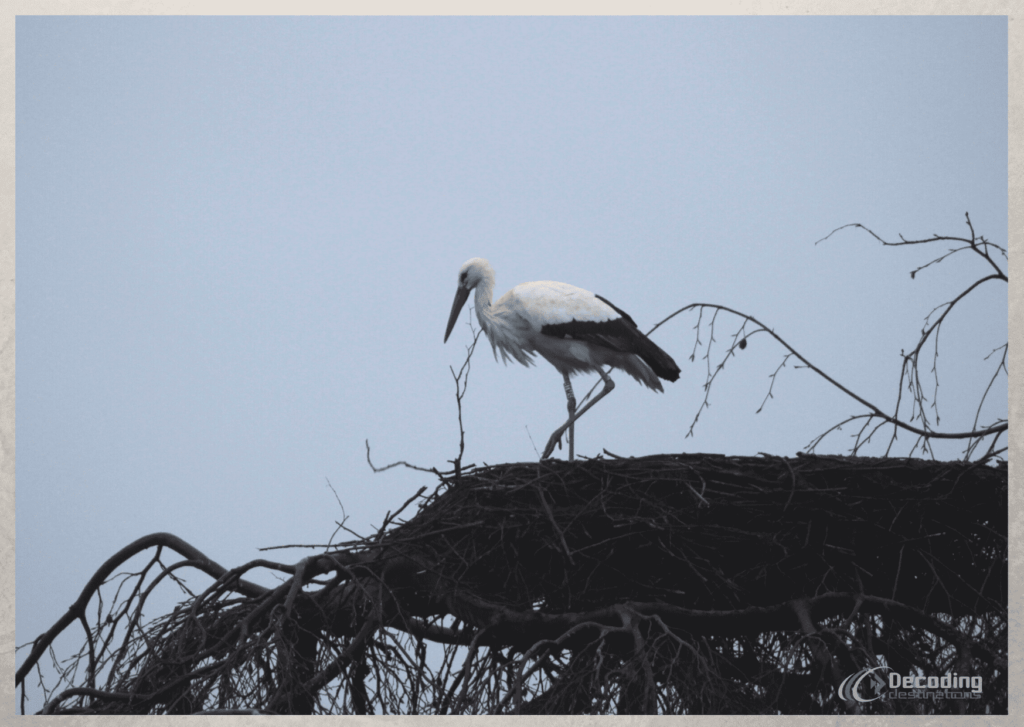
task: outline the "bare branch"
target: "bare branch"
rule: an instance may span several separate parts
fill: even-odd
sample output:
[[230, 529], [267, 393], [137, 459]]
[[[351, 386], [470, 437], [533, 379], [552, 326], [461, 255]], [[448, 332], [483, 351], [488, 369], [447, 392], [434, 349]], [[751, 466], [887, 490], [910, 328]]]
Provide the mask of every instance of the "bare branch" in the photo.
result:
[[[109, 558], [96, 572], [83, 589], [79, 597], [69, 608], [67, 612], [52, 628], [35, 640], [31, 653], [16, 673], [16, 684], [20, 684], [42, 654], [59, 634], [71, 623], [85, 615], [85, 609], [92, 597], [115, 569], [135, 555], [151, 547], [162, 546], [168, 547], [196, 563], [196, 567], [214, 578], [218, 578], [227, 573], [226, 569], [208, 558], [197, 549], [181, 539], [169, 533], [156, 533], [138, 539]], [[252, 596], [264, 594], [267, 589], [254, 583], [238, 579], [231, 584], [232, 590]]]
[[370, 456], [370, 446], [367, 439], [365, 441], [367, 462], [371, 468], [375, 473], [380, 473], [400, 465], [415, 470], [425, 472], [436, 472], [435, 468], [426, 468], [410, 464], [404, 461], [397, 461], [379, 468], [373, 465]]
[[890, 242], [885, 240], [869, 228], [859, 223], [852, 223], [840, 226], [814, 243], [815, 245], [828, 239], [837, 232], [851, 227], [862, 229], [884, 245], [889, 247], [926, 244], [945, 241], [963, 243], [966, 247], [958, 248], [923, 266], [911, 273], [912, 278], [919, 271], [957, 252], [967, 249], [971, 249], [982, 257], [990, 264], [1001, 279], [1007, 280], [1006, 274], [994, 261], [988, 253], [988, 248], [993, 248], [1001, 252], [1004, 258], [1007, 258], [1007, 251], [1000, 246], [975, 236], [974, 230], [968, 214], [964, 214], [971, 233], [971, 238], [935, 235], [927, 239], [907, 240], [900, 234], [900, 242]]
[[449, 460], [453, 465], [453, 471], [456, 478], [460, 478], [462, 470], [462, 459], [465, 448], [465, 434], [462, 416], [462, 400], [467, 390], [471, 358], [483, 329], [476, 330], [471, 317], [469, 323], [473, 335], [472, 342], [466, 349], [466, 357], [457, 375], [450, 366], [455, 386], [460, 436], [459, 445], [459, 452], [455, 459]]
[[771, 383], [767, 394], [761, 405], [755, 413], [760, 413], [764, 407], [769, 398], [773, 398], [772, 392], [777, 375], [781, 369], [785, 367], [786, 363], [792, 354], [786, 354], [783, 359], [778, 368], [770, 375]]
[[[1005, 424], [992, 426], [981, 430], [952, 433], [921, 429], [892, 417], [870, 402], [851, 391], [813, 364], [777, 334], [754, 317], [737, 311], [728, 307], [709, 303], [694, 303], [677, 310], [657, 325], [660, 325], [679, 314], [695, 308], [708, 308], [718, 311], [724, 311], [756, 324], [759, 328], [746, 335], [747, 340], [754, 334], [763, 332], [768, 334], [778, 342], [792, 355], [801, 361], [804, 365], [851, 398], [867, 408], [873, 415], [912, 433], [940, 439], [963, 439], [987, 435], [1003, 431], [1007, 428]], [[725, 358], [705, 385], [707, 390], [715, 376], [724, 366]], [[727, 356], [732, 355], [738, 344], [734, 344], [727, 352]]]

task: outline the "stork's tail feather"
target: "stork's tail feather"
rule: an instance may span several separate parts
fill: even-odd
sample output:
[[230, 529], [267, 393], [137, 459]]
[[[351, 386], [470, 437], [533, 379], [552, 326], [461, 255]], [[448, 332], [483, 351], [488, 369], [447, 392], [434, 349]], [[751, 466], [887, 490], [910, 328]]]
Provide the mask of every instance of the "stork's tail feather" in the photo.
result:
[[[594, 296], [609, 306], [617, 312], [630, 331], [628, 349], [647, 363], [656, 375], [663, 379], [674, 382], [679, 378], [680, 370], [672, 358], [642, 333], [628, 314], [600, 295]], [[660, 391], [662, 390], [659, 383], [655, 381], [655, 386], [647, 385]]]
[[636, 354], [642, 358], [660, 378], [673, 382], [679, 379], [680, 369], [672, 358], [644, 335], [641, 333], [636, 343]]

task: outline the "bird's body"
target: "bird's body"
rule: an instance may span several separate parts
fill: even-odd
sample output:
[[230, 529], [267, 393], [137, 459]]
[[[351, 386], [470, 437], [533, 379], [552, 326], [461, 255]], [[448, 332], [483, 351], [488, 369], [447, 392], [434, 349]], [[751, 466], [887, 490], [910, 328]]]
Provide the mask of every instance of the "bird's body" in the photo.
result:
[[[602, 367], [609, 366], [623, 370], [642, 384], [656, 391], [664, 391], [658, 377], [671, 381], [678, 380], [680, 371], [672, 358], [641, 333], [630, 316], [605, 299], [586, 290], [560, 282], [540, 281], [517, 285], [492, 304], [495, 275], [489, 263], [480, 257], [464, 263], [459, 273], [459, 286], [452, 308], [445, 336], [446, 342], [471, 290], [476, 289], [475, 306], [480, 325], [490, 341], [496, 360], [500, 351], [503, 361], [515, 360], [527, 366], [532, 365], [535, 352], [546, 359], [563, 375], [570, 413], [570, 420], [553, 434], [544, 455], [548, 456], [566, 428], [570, 428], [570, 459], [572, 455], [571, 429], [575, 420], [615, 386]], [[605, 383], [605, 389], [581, 411], [576, 412], [569, 376], [584, 372], [599, 372]]]

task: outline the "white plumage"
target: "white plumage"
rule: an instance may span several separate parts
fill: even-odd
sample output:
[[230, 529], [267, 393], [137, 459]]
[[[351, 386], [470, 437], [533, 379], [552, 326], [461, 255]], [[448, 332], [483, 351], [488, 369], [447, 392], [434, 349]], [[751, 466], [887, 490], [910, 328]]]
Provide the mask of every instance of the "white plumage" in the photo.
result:
[[[475, 306], [480, 324], [492, 346], [496, 359], [499, 353], [504, 361], [514, 360], [528, 366], [533, 364], [533, 355], [539, 353], [563, 375], [569, 413], [569, 420], [551, 435], [542, 458], [549, 457], [565, 430], [569, 430], [569, 459], [574, 458], [573, 423], [615, 387], [614, 383], [601, 367], [608, 365], [622, 370], [654, 391], [664, 391], [659, 378], [677, 381], [680, 371], [673, 359], [641, 333], [629, 315], [605, 299], [588, 291], [560, 282], [542, 281], [520, 284], [492, 303], [495, 275], [487, 259], [473, 258], [460, 267], [458, 287], [444, 338], [446, 342], [471, 291], [476, 288]], [[569, 377], [575, 373], [592, 371], [600, 374], [606, 386], [592, 401], [577, 413]]]

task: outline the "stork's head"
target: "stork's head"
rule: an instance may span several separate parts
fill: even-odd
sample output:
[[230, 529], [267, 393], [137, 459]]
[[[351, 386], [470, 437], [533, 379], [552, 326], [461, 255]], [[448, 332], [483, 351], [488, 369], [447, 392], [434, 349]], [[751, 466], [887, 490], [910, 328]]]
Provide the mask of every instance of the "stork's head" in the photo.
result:
[[445, 333], [444, 341], [446, 342], [471, 291], [484, 281], [489, 279], [493, 287], [494, 273], [487, 259], [480, 258], [472, 258], [463, 264], [458, 275], [458, 286]]

